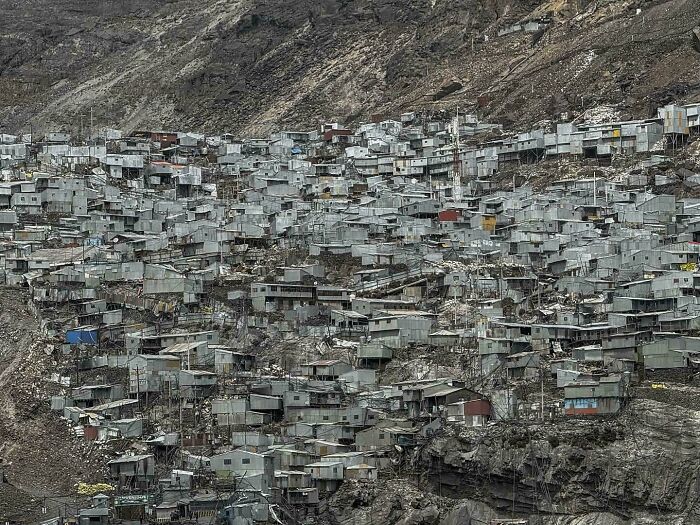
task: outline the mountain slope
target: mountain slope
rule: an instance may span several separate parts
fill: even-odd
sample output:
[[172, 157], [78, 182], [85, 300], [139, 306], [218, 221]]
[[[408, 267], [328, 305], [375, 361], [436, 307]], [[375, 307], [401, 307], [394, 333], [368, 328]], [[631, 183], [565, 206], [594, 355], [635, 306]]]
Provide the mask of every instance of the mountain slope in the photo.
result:
[[[0, 28], [0, 128], [10, 132], [28, 128], [29, 119], [38, 129], [61, 126], [75, 131], [88, 125], [91, 107], [96, 126], [191, 128], [259, 133], [290, 125], [309, 127], [322, 119], [367, 119], [373, 112], [388, 115], [411, 109], [439, 110], [456, 106], [472, 108], [480, 95], [489, 104], [480, 111], [483, 117], [517, 125], [600, 104], [618, 104], [622, 115], [645, 116], [660, 103], [676, 99], [687, 100], [700, 93], [700, 54], [693, 46], [692, 29], [698, 22], [697, 0], [601, 0], [589, 3], [584, 0], [323, 0], [150, 1], [145, 0], [87, 3], [70, 0], [0, 0], [0, 12], [13, 13]], [[515, 21], [548, 15], [553, 21], [542, 34], [518, 33], [500, 37], [497, 32]], [[435, 102], [431, 95], [450, 82], [460, 90]]]

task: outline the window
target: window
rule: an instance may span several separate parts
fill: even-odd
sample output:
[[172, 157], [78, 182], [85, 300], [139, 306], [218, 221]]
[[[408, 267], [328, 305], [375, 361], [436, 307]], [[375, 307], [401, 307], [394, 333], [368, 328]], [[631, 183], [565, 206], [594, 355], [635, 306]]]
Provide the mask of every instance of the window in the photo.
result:
[[336, 474], [337, 472], [337, 467], [333, 467], [333, 473]]
[[250, 464], [250, 459], [248, 458], [242, 458], [241, 463], [241, 464], [245, 465]]
[[296, 401], [298, 401], [300, 398], [300, 396], [296, 395], [292, 397], [294, 398], [293, 399]]
[[385, 435], [384, 433], [380, 433], [378, 437], [381, 440], [385, 439]]
[[322, 417], [323, 421], [327, 421], [329, 420], [329, 416], [325, 415], [323, 416]]
[[224, 465], [231, 465], [231, 459], [224, 459], [223, 462]]
[[354, 420], [359, 420], [359, 415], [355, 414], [353, 417]]

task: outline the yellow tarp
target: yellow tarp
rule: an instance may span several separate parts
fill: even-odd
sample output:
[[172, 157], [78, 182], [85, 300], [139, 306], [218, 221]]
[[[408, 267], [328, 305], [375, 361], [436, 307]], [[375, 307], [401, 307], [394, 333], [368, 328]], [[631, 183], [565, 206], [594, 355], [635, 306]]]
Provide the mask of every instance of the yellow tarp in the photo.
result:
[[93, 496], [101, 493], [110, 492], [114, 491], [114, 487], [110, 485], [105, 483], [89, 484], [81, 482], [77, 484], [77, 494], [83, 496]]

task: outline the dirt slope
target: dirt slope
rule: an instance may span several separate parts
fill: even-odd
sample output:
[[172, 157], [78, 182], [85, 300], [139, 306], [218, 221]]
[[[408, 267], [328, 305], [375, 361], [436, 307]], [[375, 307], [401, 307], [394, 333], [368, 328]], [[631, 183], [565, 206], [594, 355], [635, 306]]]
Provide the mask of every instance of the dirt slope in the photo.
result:
[[[394, 114], [404, 110], [473, 107], [478, 95], [488, 95], [488, 106], [480, 110], [483, 117], [520, 124], [603, 103], [619, 104], [621, 115], [646, 116], [656, 105], [673, 99], [690, 100], [700, 92], [700, 54], [693, 46], [691, 32], [700, 17], [696, 0], [548, 0], [323, 0], [198, 0], [128, 0], [86, 3], [73, 0], [0, 0], [0, 12], [8, 13], [0, 27], [0, 130], [28, 129], [29, 119], [39, 130], [62, 125], [77, 131], [88, 128], [92, 107], [95, 127], [184, 127], [257, 133], [291, 125], [310, 127], [320, 119], [366, 119], [373, 113]], [[512, 22], [543, 15], [551, 16], [552, 22], [544, 34], [496, 34]], [[430, 95], [451, 81], [464, 87], [437, 102]]]
[[18, 290], [0, 288], [0, 415], [0, 459], [5, 465], [6, 484], [0, 483], [0, 520], [40, 518], [42, 505], [46, 505], [50, 514], [75, 509], [74, 484], [80, 481], [96, 481], [101, 479], [102, 465], [98, 450], [70, 435], [65, 424], [55, 414], [50, 412], [46, 394], [57, 391], [58, 386], [43, 380], [58, 369], [53, 356], [44, 352], [50, 342], [43, 340], [37, 330], [36, 321], [26, 307], [26, 294]]

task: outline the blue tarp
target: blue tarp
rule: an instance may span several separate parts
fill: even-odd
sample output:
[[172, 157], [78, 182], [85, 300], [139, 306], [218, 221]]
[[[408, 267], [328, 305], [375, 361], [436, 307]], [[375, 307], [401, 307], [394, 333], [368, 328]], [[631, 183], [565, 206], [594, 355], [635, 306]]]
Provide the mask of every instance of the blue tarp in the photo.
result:
[[83, 344], [96, 345], [98, 341], [98, 332], [97, 328], [79, 328], [66, 331], [66, 342], [70, 344]]

